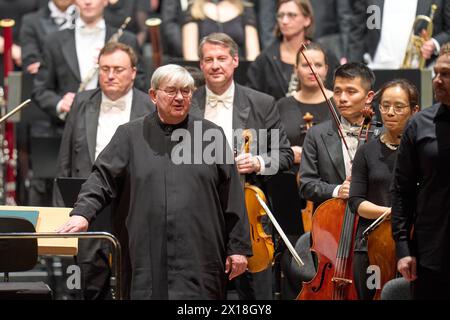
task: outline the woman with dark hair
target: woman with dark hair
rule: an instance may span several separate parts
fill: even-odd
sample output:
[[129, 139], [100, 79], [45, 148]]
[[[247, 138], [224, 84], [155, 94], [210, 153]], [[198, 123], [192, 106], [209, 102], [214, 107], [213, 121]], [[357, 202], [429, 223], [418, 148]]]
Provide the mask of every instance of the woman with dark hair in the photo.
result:
[[419, 110], [419, 96], [417, 88], [406, 79], [396, 79], [385, 84], [380, 91], [380, 102], [379, 107], [385, 130], [378, 139], [369, 142], [358, 149], [353, 162], [349, 203], [351, 210], [359, 215], [359, 220], [356, 233], [353, 262], [353, 271], [355, 284], [360, 299], [368, 300], [373, 299], [376, 289], [368, 289], [367, 280], [371, 273], [366, 273], [369, 265], [367, 242], [363, 238], [363, 232], [373, 222], [383, 214], [391, 210], [390, 186], [393, 175], [393, 171], [401, 136], [406, 125], [411, 116]]
[[[272, 95], [277, 100], [286, 96], [290, 82], [296, 84], [296, 79], [292, 77], [296, 61], [296, 55], [303, 43], [310, 43], [314, 27], [314, 18], [311, 4], [309, 0], [279, 0], [277, 7], [277, 12], [276, 39], [269, 47], [262, 52], [250, 66], [247, 74], [248, 78], [248, 86], [259, 91]], [[295, 91], [295, 84], [293, 88]]]

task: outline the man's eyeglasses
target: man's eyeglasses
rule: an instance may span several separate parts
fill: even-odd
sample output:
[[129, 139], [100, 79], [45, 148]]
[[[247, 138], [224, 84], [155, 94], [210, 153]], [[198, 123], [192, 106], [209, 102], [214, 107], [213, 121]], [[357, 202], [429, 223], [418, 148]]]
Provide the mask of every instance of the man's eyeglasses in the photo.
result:
[[298, 15], [297, 13], [289, 12], [285, 13], [277, 13], [276, 16], [277, 20], [282, 21], [285, 16], [290, 20], [291, 20], [295, 19]]
[[192, 92], [193, 91], [189, 88], [181, 88], [179, 89], [171, 87], [167, 87], [169, 88], [161, 89], [156, 89], [162, 91], [163, 91], [170, 97], [175, 97], [177, 94], [179, 90], [181, 94], [181, 95], [186, 98], [191, 96]]
[[111, 70], [112, 70], [115, 75], [119, 74], [123, 72], [128, 69], [125, 67], [115, 67], [101, 66], [100, 68], [100, 72], [104, 74], [109, 74]]
[[392, 105], [387, 103], [382, 103], [384, 104], [380, 104], [379, 107], [381, 113], [388, 113], [390, 110], [392, 106], [393, 109], [395, 114], [399, 115], [404, 114], [408, 111], [408, 108], [411, 108], [407, 105], [399, 104]]

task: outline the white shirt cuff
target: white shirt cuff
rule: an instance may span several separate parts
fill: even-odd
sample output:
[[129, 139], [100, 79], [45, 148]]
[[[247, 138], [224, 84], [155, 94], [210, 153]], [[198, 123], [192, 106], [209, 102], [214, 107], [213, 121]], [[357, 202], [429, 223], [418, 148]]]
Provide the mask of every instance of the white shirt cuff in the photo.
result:
[[337, 185], [333, 191], [332, 196], [334, 198], [338, 198], [339, 190], [341, 186], [342, 185], [338, 185], [338, 187]]
[[440, 50], [441, 47], [439, 43], [436, 39], [433, 38], [431, 39], [435, 45], [435, 50], [434, 54], [437, 55], [439, 54]]
[[64, 121], [66, 119], [67, 115], [67, 113], [66, 112], [62, 112], [61, 109], [61, 105], [63, 101], [64, 100], [60, 100], [56, 106], [56, 111], [59, 118]]
[[260, 171], [256, 174], [260, 175], [264, 173], [265, 169], [265, 164], [264, 159], [260, 156], [256, 156], [256, 157], [258, 160], [260, 164]]

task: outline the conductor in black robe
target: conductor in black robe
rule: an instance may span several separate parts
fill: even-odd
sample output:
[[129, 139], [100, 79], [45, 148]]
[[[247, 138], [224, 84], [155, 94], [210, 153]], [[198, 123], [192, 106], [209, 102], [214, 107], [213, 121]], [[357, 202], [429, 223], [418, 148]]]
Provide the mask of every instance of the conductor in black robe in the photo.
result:
[[119, 127], [108, 146], [101, 152], [94, 164], [92, 173], [82, 188], [68, 222], [60, 228], [60, 232], [75, 232], [87, 230], [88, 224], [105, 205], [125, 192], [129, 192], [130, 198], [129, 210], [124, 220], [124, 226], [129, 236], [128, 243], [132, 273], [130, 299], [225, 299], [227, 281], [243, 273], [247, 265], [246, 256], [252, 255], [244, 198], [233, 156], [222, 129], [210, 122], [188, 115], [195, 81], [184, 68], [174, 65], [167, 65], [157, 69], [152, 77], [150, 95], [157, 108], [156, 112]]

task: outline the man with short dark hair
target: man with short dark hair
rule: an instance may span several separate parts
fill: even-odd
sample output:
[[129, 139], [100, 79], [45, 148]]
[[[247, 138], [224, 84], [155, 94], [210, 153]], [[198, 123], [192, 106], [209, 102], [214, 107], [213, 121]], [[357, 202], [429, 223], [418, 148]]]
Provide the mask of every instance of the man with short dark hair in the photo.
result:
[[348, 199], [351, 176], [351, 164], [358, 145], [358, 136], [363, 120], [362, 109], [366, 106], [371, 104], [374, 96], [373, 86], [375, 81], [375, 77], [372, 71], [362, 63], [351, 63], [340, 66], [335, 72], [334, 81], [334, 98], [345, 138], [348, 146], [348, 152], [340, 136], [336, 125], [332, 119], [312, 127], [307, 132], [303, 146], [300, 167], [301, 182], [299, 191], [303, 199], [313, 201], [316, 207], [326, 200], [333, 198]]

